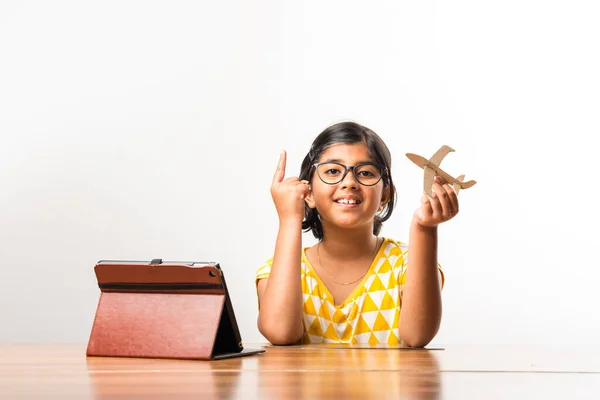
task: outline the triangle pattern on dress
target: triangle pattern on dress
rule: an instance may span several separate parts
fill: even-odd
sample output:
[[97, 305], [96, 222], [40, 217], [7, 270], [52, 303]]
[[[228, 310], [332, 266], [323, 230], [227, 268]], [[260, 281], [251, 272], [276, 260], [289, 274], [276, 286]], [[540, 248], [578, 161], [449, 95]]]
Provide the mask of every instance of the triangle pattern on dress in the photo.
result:
[[372, 331], [365, 321], [362, 316], [359, 316], [358, 320], [355, 326], [355, 336], [362, 334], [370, 333]]
[[324, 335], [326, 339], [329, 339], [335, 342], [336, 342], [340, 339], [339, 338], [334, 328], [334, 324], [330, 323]]
[[396, 307], [394, 299], [393, 299], [387, 291], [386, 290], [381, 303], [380, 310], [386, 310], [395, 309]]
[[386, 344], [388, 341], [391, 331], [389, 330], [384, 330], [380, 331], [376, 331], [372, 333], [377, 337], [378, 342], [381, 344]]
[[[302, 343], [382, 343], [397, 344], [401, 343], [398, 330], [401, 307], [401, 291], [406, 278], [406, 252], [401, 243], [389, 239], [379, 250], [366, 277], [353, 291], [354, 297], [347, 299], [343, 305], [335, 306], [333, 298], [327, 291], [313, 269], [303, 259], [300, 272], [303, 304], [303, 313], [302, 317], [303, 329]], [[269, 273], [271, 265], [262, 265], [259, 272]]]
[[378, 309], [377, 311], [369, 312], [363, 312], [362, 317], [369, 329], [369, 331], [372, 331], [376, 321], [376, 319], [379, 313]]
[[380, 275], [375, 275], [375, 278], [369, 287], [368, 291], [371, 292], [383, 290], [385, 290], [387, 289], [383, 284], [379, 276]]
[[[321, 337], [323, 336], [323, 331], [321, 325], [321, 324], [318, 318], [315, 318], [315, 319], [308, 329], [308, 334], [311, 335]], [[313, 342], [312, 339], [311, 337], [311, 342]]]
[[377, 315], [376, 319], [373, 326], [372, 331], [381, 331], [385, 330], [389, 331], [390, 327], [388, 323], [381, 313], [382, 312], [378, 312]]
[[303, 308], [303, 312], [308, 315], [311, 315], [316, 317], [318, 315], [313, 303], [312, 298], [309, 297], [304, 303]]
[[371, 344], [379, 344], [379, 342], [376, 336], [372, 333], [371, 333], [369, 337], [369, 339], [368, 343]]
[[369, 294], [365, 295], [365, 299], [362, 307], [362, 311], [363, 313], [367, 312], [378, 311], [379, 308], [377, 306], [371, 298]]

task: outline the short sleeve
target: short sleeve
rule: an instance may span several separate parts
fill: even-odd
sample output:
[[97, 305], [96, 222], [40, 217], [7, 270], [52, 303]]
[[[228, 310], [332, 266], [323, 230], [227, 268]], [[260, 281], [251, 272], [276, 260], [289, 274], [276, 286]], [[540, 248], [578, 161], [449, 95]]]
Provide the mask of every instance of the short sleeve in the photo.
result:
[[268, 278], [270, 275], [272, 265], [273, 261], [273, 258], [270, 258], [258, 268], [256, 272], [255, 285], [258, 290], [258, 281], [262, 279]]
[[[273, 258], [270, 258], [262, 265], [256, 270], [255, 286], [258, 297], [258, 284], [259, 280], [267, 278], [270, 276], [271, 269], [273, 260]], [[258, 308], [260, 312], [260, 304], [258, 304]]]

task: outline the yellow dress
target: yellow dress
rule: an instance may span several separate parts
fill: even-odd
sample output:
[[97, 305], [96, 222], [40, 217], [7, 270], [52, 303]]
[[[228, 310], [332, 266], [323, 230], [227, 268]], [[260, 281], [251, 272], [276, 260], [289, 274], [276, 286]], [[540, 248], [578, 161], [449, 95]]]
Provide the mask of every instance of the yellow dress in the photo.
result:
[[[398, 330], [402, 301], [402, 291], [405, 281], [408, 245], [385, 237], [367, 273], [342, 304], [334, 305], [334, 299], [310, 263], [305, 252], [307, 248], [302, 248], [301, 271], [301, 279], [303, 299], [303, 320], [304, 332], [301, 343], [358, 343], [381, 344], [401, 344]], [[257, 271], [255, 283], [270, 275], [273, 258], [269, 258]], [[442, 272], [442, 286], [445, 280]]]

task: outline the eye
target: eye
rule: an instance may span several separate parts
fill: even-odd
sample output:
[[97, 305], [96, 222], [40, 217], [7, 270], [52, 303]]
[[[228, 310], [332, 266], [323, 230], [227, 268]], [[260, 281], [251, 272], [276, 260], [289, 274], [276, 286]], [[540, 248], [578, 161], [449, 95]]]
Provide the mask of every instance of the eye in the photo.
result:
[[369, 177], [373, 177], [376, 175], [373, 172], [364, 170], [363, 171], [359, 171], [358, 173], [360, 176]]
[[381, 173], [378, 167], [375, 166], [370, 164], [362, 164], [364, 165], [360, 165], [357, 169], [357, 176], [368, 179], [376, 179], [380, 177]]
[[320, 176], [334, 179], [333, 178], [337, 179], [338, 175], [340, 175], [344, 173], [344, 168], [336, 163], [324, 163], [319, 165], [317, 170]]

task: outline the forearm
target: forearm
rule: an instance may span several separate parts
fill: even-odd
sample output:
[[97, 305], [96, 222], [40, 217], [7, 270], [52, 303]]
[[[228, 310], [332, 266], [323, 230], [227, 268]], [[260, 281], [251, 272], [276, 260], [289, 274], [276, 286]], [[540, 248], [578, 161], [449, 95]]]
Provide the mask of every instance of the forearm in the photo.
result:
[[403, 292], [401, 315], [399, 329], [400, 336], [405, 343], [412, 347], [422, 347], [429, 343], [438, 332], [442, 314], [441, 285], [437, 259], [437, 228], [424, 228], [414, 222], [411, 225], [408, 255], [408, 265]]
[[297, 342], [303, 334], [302, 315], [302, 299], [300, 270], [302, 237], [301, 220], [291, 222], [281, 222], [276, 242], [274, 257], [270, 275], [264, 292], [261, 299], [258, 326], [262, 334], [273, 344], [291, 344]]

